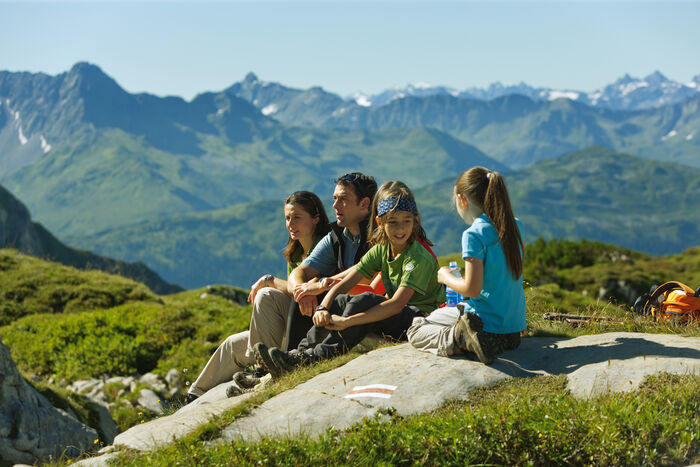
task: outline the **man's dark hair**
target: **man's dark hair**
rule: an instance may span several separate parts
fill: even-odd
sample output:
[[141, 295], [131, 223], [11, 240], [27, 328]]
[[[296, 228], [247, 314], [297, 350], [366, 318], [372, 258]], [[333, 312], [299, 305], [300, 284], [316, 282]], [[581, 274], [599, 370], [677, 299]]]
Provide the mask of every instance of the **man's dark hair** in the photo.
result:
[[377, 184], [375, 180], [372, 176], [368, 176], [358, 172], [353, 172], [344, 175], [335, 180], [335, 185], [352, 186], [358, 199], [358, 202], [367, 197], [372, 201], [377, 191]]

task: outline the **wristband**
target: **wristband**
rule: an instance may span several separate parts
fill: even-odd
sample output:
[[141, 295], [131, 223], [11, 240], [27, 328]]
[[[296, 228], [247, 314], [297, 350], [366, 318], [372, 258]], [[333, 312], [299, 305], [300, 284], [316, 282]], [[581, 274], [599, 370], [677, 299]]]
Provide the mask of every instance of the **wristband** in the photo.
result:
[[269, 284], [273, 284], [274, 286], [274, 276], [271, 274], [265, 274], [267, 275], [263, 276], [264, 282], [265, 285], [269, 286]]
[[315, 311], [329, 311], [324, 305], [320, 304], [316, 307]]

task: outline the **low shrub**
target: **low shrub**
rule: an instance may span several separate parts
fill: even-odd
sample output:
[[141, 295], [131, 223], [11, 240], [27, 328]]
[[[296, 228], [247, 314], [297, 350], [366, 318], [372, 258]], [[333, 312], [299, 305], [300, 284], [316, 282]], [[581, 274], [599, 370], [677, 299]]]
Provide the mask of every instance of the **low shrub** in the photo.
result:
[[157, 302], [161, 300], [145, 286], [129, 279], [104, 273], [99, 271], [83, 271], [30, 257], [13, 250], [2, 249], [0, 253], [0, 269], [3, 273], [3, 279], [0, 283], [0, 326], [6, 325], [26, 315], [85, 311], [89, 310], [111, 308], [129, 302]]

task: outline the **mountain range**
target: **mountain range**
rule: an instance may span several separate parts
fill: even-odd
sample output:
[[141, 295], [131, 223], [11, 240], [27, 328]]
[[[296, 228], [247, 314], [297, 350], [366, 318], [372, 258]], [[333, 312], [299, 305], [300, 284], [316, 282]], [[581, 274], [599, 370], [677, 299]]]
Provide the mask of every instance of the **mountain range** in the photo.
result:
[[[700, 167], [700, 94], [695, 93], [678, 102], [644, 110], [614, 110], [569, 99], [536, 99], [520, 94], [507, 94], [491, 100], [460, 97], [448, 93], [390, 99], [383, 105], [360, 105], [318, 88], [299, 90], [261, 81], [251, 74], [223, 91], [202, 93], [189, 102], [180, 98], [128, 93], [96, 65], [80, 63], [61, 75], [0, 72], [0, 182], [27, 205], [36, 219], [71, 245], [128, 260], [144, 261], [167, 279], [190, 288], [214, 281], [245, 285], [260, 272], [250, 270], [251, 260], [281, 272], [279, 251], [285, 242], [279, 204], [292, 190], [311, 189], [328, 201], [334, 177], [356, 170], [374, 175], [379, 182], [397, 178], [427, 196], [450, 184], [460, 171], [475, 164], [504, 172], [511, 181], [569, 152], [584, 161], [602, 150], [579, 151], [595, 145], [635, 155], [634, 163], [653, 171], [658, 160], [686, 174]], [[564, 236], [596, 235], [567, 215], [582, 208], [566, 204], [577, 200], [561, 193], [561, 222], [541, 218], [546, 212], [534, 213], [527, 224], [538, 227], [527, 235]], [[639, 242], [617, 242], [624, 246], [638, 245], [646, 251], [668, 252], [646, 233]], [[675, 251], [693, 243], [681, 233], [668, 231], [668, 247]], [[596, 239], [617, 238], [619, 228], [605, 223]], [[540, 190], [547, 179], [524, 177], [522, 186]], [[440, 224], [448, 214], [437, 209], [435, 215], [426, 210], [426, 223]], [[611, 175], [595, 164], [601, 170], [596, 176], [606, 181]], [[610, 212], [626, 219], [627, 213], [610, 208]], [[684, 187], [678, 186], [677, 197], [685, 197]], [[647, 193], [626, 195], [641, 200]], [[593, 175], [584, 181], [595, 187]], [[252, 242], [240, 238], [252, 234]]]
[[[658, 72], [646, 78], [649, 82], [636, 80], [627, 76], [604, 89], [637, 89], [626, 93], [603, 92], [596, 102], [630, 99], [639, 93], [667, 96], [658, 98], [659, 107], [651, 107], [644, 110], [615, 110], [600, 106], [589, 105], [579, 99], [573, 100], [560, 93], [556, 99], [541, 99], [538, 93], [528, 92], [526, 87], [507, 88], [513, 92], [493, 93], [494, 99], [488, 100], [446, 92], [429, 93], [425, 88], [416, 88], [425, 92], [389, 99], [382, 105], [359, 105], [317, 87], [306, 90], [291, 89], [280, 84], [262, 81], [252, 74], [224, 91], [247, 100], [264, 114], [288, 125], [302, 125], [320, 128], [340, 128], [378, 131], [399, 128], [427, 127], [439, 130], [476, 147], [511, 168], [521, 168], [539, 160], [550, 158], [593, 145], [600, 145], [654, 159], [667, 160], [700, 167], [700, 114], [698, 110], [700, 94], [695, 87], [670, 82]], [[663, 89], [681, 89], [671, 98]]]
[[492, 100], [506, 95], [517, 94], [524, 95], [533, 100], [549, 101], [564, 98], [580, 102], [588, 105], [616, 110], [639, 110], [659, 107], [679, 102], [700, 92], [700, 75], [696, 75], [690, 82], [681, 83], [670, 80], [658, 70], [641, 79], [633, 77], [627, 74], [610, 84], [591, 92], [572, 90], [558, 90], [550, 88], [537, 88], [522, 82], [515, 85], [504, 85], [499, 82], [493, 83], [486, 88], [478, 88], [474, 87], [463, 90], [442, 86], [432, 86], [426, 83], [421, 83], [385, 90], [373, 95], [356, 92], [349, 99], [363, 106], [380, 106], [405, 97], [425, 97], [437, 95], [449, 95], [454, 97], [483, 100]]

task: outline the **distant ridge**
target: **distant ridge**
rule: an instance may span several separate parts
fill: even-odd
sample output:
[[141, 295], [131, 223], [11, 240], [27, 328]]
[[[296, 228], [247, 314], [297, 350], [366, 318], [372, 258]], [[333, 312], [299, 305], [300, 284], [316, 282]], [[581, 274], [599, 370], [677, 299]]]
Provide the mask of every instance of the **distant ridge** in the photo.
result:
[[0, 186], [0, 248], [14, 248], [26, 254], [40, 258], [57, 262], [80, 269], [94, 269], [130, 278], [144, 284], [156, 293], [167, 294], [178, 292], [183, 289], [179, 286], [167, 283], [141, 262], [129, 263], [94, 254], [88, 251], [75, 249], [65, 245], [58, 240], [40, 224], [32, 222], [29, 212], [24, 205], [5, 189]]

